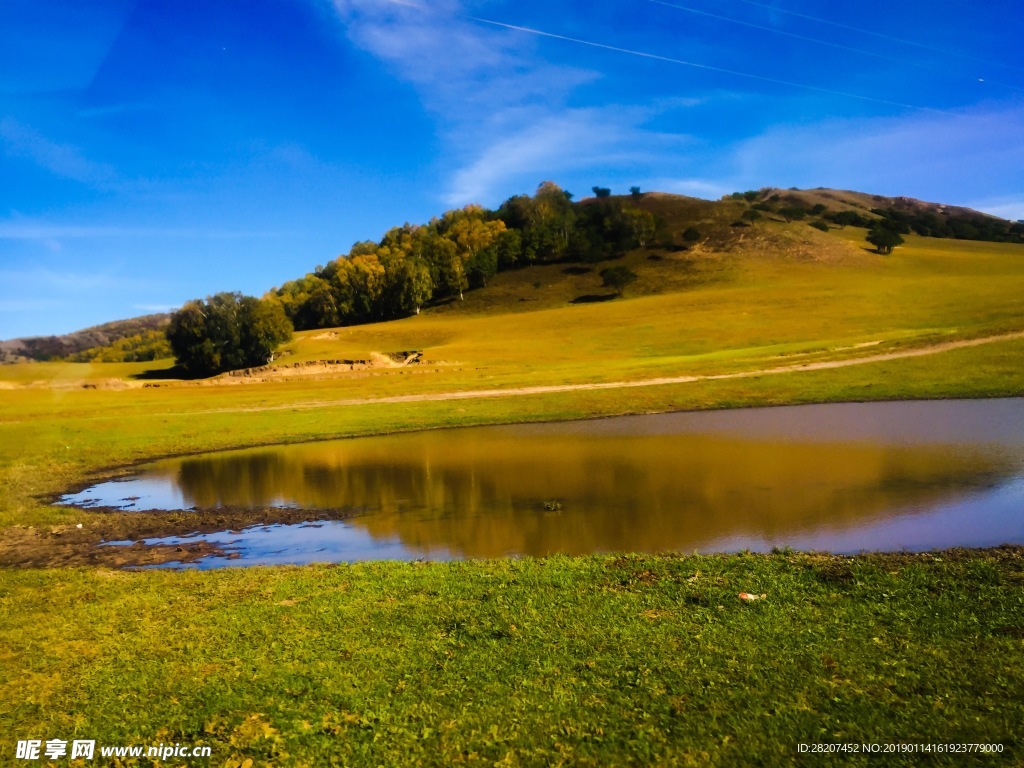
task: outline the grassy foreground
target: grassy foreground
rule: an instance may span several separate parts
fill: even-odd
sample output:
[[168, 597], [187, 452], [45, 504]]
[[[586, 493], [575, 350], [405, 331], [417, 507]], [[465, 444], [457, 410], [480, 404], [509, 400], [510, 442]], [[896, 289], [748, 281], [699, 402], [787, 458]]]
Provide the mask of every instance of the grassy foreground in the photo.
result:
[[[123, 572], [96, 570], [6, 572], [0, 584], [0, 713], [5, 761], [17, 738], [90, 738], [106, 744], [174, 743], [211, 745], [213, 765], [434, 765], [771, 765], [835, 763], [836, 756], [799, 755], [799, 743], [1001, 743], [1002, 755], [886, 755], [884, 765], [1008, 764], [1024, 758], [1018, 734], [1024, 711], [1024, 551], [1003, 549], [986, 552], [844, 558], [797, 555], [686, 557], [614, 556], [438, 564], [379, 563], [207, 573]], [[867, 765], [866, 755], [843, 755], [842, 764]], [[738, 593], [765, 593], [765, 599], [745, 604]]]

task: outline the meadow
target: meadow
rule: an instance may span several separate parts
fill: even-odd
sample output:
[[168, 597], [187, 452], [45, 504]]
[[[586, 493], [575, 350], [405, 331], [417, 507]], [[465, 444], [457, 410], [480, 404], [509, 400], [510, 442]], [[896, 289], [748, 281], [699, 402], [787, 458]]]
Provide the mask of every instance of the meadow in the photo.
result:
[[[608, 299], [597, 274], [552, 264], [499, 274], [486, 289], [404, 320], [297, 334], [273, 371], [199, 382], [172, 379], [170, 363], [38, 363], [0, 366], [0, 634], [0, 717], [5, 755], [17, 738], [97, 738], [111, 742], [209, 742], [220, 765], [441, 764], [791, 764], [799, 741], [990, 741], [1006, 745], [1002, 757], [966, 757], [988, 764], [1022, 757], [1014, 733], [1024, 698], [1024, 581], [1019, 550], [846, 558], [794, 554], [700, 557], [640, 555], [432, 564], [389, 563], [188, 573], [74, 567], [17, 569], [28, 542], [45, 555], [33, 565], [83, 564], [111, 524], [110, 516], [49, 505], [54, 495], [152, 458], [229, 448], [462, 425], [572, 419], [672, 410], [878, 399], [1019, 396], [1024, 392], [1024, 338], [1004, 338], [973, 346], [818, 370], [798, 366], [935, 348], [938, 344], [1024, 332], [1024, 247], [911, 237], [889, 257], [868, 251], [856, 227], [821, 233], [801, 224], [750, 227], [725, 250], [633, 251], [622, 260], [640, 276], [623, 298]], [[742, 373], [744, 377], [622, 388], [511, 394], [524, 388]], [[423, 362], [346, 370], [298, 364], [422, 350]], [[448, 393], [510, 390], [506, 396], [451, 400]], [[145, 515], [122, 515], [119, 531], [147, 526]], [[963, 756], [934, 753], [925, 761], [961, 765]], [[740, 591], [768, 594], [764, 602], [743, 604]], [[169, 523], [186, 533], [196, 518], [181, 515]]]

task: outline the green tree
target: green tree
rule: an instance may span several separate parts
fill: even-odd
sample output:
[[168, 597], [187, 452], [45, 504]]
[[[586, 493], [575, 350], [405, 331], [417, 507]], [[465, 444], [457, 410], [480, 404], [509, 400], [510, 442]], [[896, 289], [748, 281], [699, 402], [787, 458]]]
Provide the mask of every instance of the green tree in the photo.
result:
[[206, 304], [198, 299], [187, 303], [179, 310], [172, 315], [166, 334], [177, 364], [188, 373], [195, 375], [201, 375], [217, 370], [220, 364], [220, 357], [209, 336], [206, 313]]
[[239, 303], [238, 319], [239, 327], [239, 348], [235, 357], [238, 367], [244, 367], [264, 365], [273, 361], [277, 347], [281, 344], [291, 339], [293, 329], [280, 304], [260, 300], [254, 297], [243, 297]]
[[343, 324], [343, 319], [338, 310], [337, 301], [327, 282], [320, 278], [313, 277], [317, 283], [316, 287], [308, 294], [308, 298], [304, 301], [298, 313], [302, 328], [324, 328], [335, 327]]
[[702, 235], [696, 227], [692, 227], [692, 226], [683, 231], [682, 236], [683, 240], [688, 243], [694, 243], [700, 240]]
[[647, 243], [653, 238], [656, 230], [656, 221], [654, 216], [648, 211], [638, 208], [629, 207], [620, 212], [635, 243], [641, 247], [646, 247]]
[[272, 361], [276, 347], [291, 337], [292, 326], [280, 302], [272, 300], [262, 300], [237, 293], [220, 293], [206, 299], [190, 301], [172, 315], [167, 331], [167, 338], [179, 366], [191, 375], [208, 375], [232, 369], [266, 364]]
[[434, 285], [429, 268], [420, 258], [405, 258], [388, 274], [389, 287], [387, 292], [390, 301], [389, 314], [419, 314], [422, 306], [433, 296]]
[[883, 255], [892, 253], [893, 248], [904, 243], [902, 236], [893, 230], [883, 226], [876, 226], [870, 230], [866, 237], [867, 241], [875, 246], [878, 252]]
[[597, 198], [601, 199], [610, 197], [611, 193], [611, 189], [597, 186], [593, 186], [592, 190]]
[[639, 186], [631, 186], [630, 191], [631, 196], [634, 201], [638, 201], [643, 198], [643, 194]]
[[442, 295], [458, 296], [462, 299], [465, 291], [468, 287], [468, 281], [465, 271], [463, 260], [460, 256], [457, 246], [452, 240], [433, 232], [425, 242], [424, 252], [427, 256], [433, 282]]
[[623, 295], [625, 288], [637, 279], [637, 275], [624, 265], [617, 265], [603, 270], [599, 273], [603, 281], [602, 286], [613, 288], [620, 297]]
[[849, 225], [852, 226], [863, 226], [864, 219], [857, 211], [846, 210], [831, 214], [826, 217], [838, 225], [842, 229]]
[[507, 229], [499, 234], [496, 247], [499, 270], [509, 269], [519, 263], [523, 257], [523, 243], [520, 231], [515, 229]]

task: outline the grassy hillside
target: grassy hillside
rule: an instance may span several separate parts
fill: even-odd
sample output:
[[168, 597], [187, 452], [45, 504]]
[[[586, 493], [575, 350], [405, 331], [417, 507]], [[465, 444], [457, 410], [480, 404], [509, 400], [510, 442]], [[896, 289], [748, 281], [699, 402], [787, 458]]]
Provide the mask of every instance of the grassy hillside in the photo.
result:
[[29, 337], [0, 341], [0, 362], [16, 362], [26, 360], [47, 360], [72, 356], [95, 350], [97, 356], [101, 354], [100, 350], [132, 337], [141, 336], [156, 330], [162, 330], [168, 325], [170, 314], [162, 313], [137, 317], [125, 320], [113, 321], [59, 336]]
[[962, 243], [908, 236], [908, 245], [889, 257], [881, 257], [862, 246], [863, 231], [852, 228], [825, 234], [799, 224], [753, 227], [738, 238], [729, 252], [710, 252], [698, 247], [685, 253], [635, 251], [622, 260], [640, 276], [624, 298], [573, 304], [581, 297], [611, 295], [595, 271], [578, 274], [579, 266], [547, 265], [497, 275], [488, 288], [414, 318], [380, 324], [299, 333], [282, 362], [368, 357], [373, 352], [421, 349], [435, 369], [436, 386], [463, 387], [482, 382], [507, 385], [600, 381], [725, 370], [771, 364], [785, 357], [860, 354], [868, 343], [875, 352], [896, 346], [1023, 328], [1024, 320], [1024, 250], [1009, 244]]
[[[602, 284], [599, 272], [607, 265], [626, 267], [640, 273], [640, 281], [630, 289], [635, 296], [686, 290], [736, 278], [737, 270], [767, 259], [815, 262], [855, 262], [859, 252], [852, 241], [864, 235], [854, 228], [845, 232], [846, 222], [830, 222], [830, 216], [854, 212], [863, 226], [882, 221], [904, 233], [953, 235], [947, 222], [973, 222], [978, 226], [957, 229], [958, 242], [988, 238], [986, 227], [1000, 230], [1008, 241], [1019, 244], [1024, 236], [1023, 226], [970, 210], [914, 200], [827, 189], [804, 190], [766, 188], [713, 201], [655, 192], [631, 197], [588, 198], [564, 212], [568, 229], [591, 226], [588, 212], [599, 212], [597, 222], [617, 227], [616, 245], [603, 255], [589, 246], [575, 245], [557, 258], [547, 255], [525, 270], [522, 252], [518, 266], [498, 263], [501, 273], [488, 279], [488, 288], [469, 291], [470, 302], [456, 301], [437, 284], [430, 306], [434, 314], [516, 312], [573, 304], [600, 303], [615, 298], [615, 291]], [[37, 337], [0, 341], [0, 362], [55, 360], [121, 362], [152, 360], [170, 351], [159, 337], [170, 317], [164, 314], [111, 322], [62, 336]], [[641, 213], [656, 224], [645, 247], [629, 251], [621, 229], [631, 213]], [[300, 328], [324, 326], [324, 322], [313, 322], [297, 308], [308, 288], [301, 280], [291, 283], [297, 295], [268, 293], [283, 303]], [[474, 210], [486, 220], [512, 216], [504, 206], [497, 211]], [[413, 229], [393, 230], [384, 238], [408, 238]], [[330, 287], [320, 272], [302, 279]], [[843, 228], [839, 241], [828, 236], [829, 231]], [[386, 254], [377, 268], [389, 269]], [[540, 200], [520, 197], [529, 206]], [[790, 220], [804, 222], [789, 227]], [[501, 229], [502, 221], [491, 221]]]
[[[907, 244], [890, 256], [880, 257], [863, 243], [864, 230], [853, 227], [823, 233], [797, 222], [757, 224], [735, 235], [725, 250], [714, 250], [704, 241], [681, 253], [657, 248], [635, 250], [618, 260], [640, 276], [621, 299], [602, 285], [597, 266], [556, 264], [536, 266], [495, 275], [489, 286], [410, 318], [383, 323], [301, 332], [285, 349], [280, 365], [322, 360], [369, 360], [372, 354], [422, 349], [427, 363], [401, 372], [430, 370], [429, 382], [418, 376], [414, 388], [463, 388], [484, 382], [507, 385], [613, 380], [764, 365], [798, 353], [810, 356], [860, 354], [870, 345], [873, 352], [897, 346], [1024, 328], [1024, 248], [1011, 244], [957, 241], [907, 236]], [[149, 377], [172, 376], [169, 362], [129, 364], [45, 364], [4, 366], [0, 371], [0, 383], [48, 382], [70, 388], [89, 382], [139, 386]], [[380, 368], [373, 375], [392, 378], [401, 374]]]

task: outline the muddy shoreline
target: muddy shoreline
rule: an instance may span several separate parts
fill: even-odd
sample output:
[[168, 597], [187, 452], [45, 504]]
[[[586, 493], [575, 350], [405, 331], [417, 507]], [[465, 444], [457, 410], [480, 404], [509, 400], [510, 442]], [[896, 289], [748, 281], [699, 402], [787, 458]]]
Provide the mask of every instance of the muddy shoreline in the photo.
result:
[[[0, 531], [0, 568], [104, 567], [123, 568], [159, 565], [174, 562], [189, 563], [208, 556], [232, 557], [231, 553], [205, 542], [176, 545], [147, 545], [142, 542], [146, 539], [240, 530], [254, 525], [295, 524], [349, 519], [355, 512], [350, 509], [325, 509], [319, 510], [267, 507], [253, 509], [231, 508], [198, 509], [183, 511], [151, 511], [127, 512], [114, 507], [87, 509], [88, 517], [81, 524], [38, 527], [13, 526]], [[107, 546], [111, 542], [133, 541], [130, 545]]]

